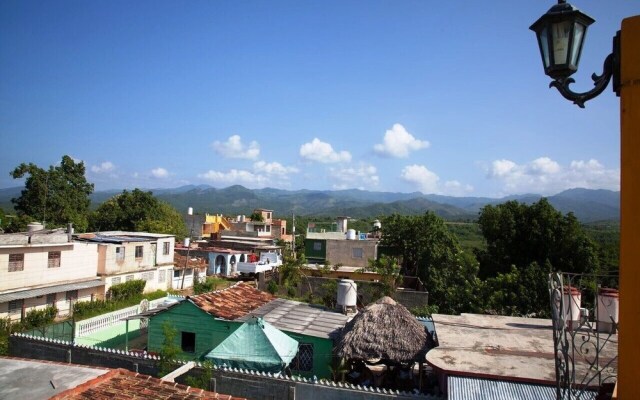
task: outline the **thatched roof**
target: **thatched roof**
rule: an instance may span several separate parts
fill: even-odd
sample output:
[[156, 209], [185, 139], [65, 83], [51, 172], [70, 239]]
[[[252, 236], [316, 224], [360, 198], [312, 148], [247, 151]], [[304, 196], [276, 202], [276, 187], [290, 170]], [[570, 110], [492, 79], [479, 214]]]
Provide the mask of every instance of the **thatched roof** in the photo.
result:
[[401, 362], [424, 361], [427, 350], [432, 346], [432, 342], [424, 326], [405, 307], [388, 297], [384, 297], [369, 305], [352, 319], [344, 328], [336, 350], [338, 356], [348, 359], [365, 360], [375, 360], [379, 359], [397, 363]]

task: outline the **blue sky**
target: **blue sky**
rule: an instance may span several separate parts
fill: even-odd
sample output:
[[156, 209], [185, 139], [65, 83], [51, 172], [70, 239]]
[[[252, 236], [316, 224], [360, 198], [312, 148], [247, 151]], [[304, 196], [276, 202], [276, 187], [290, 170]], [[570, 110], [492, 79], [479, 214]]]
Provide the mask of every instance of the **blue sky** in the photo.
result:
[[[0, 1], [0, 187], [20, 186], [8, 173], [21, 162], [32, 162], [44, 167], [57, 163], [65, 153], [86, 164], [88, 179], [99, 189], [178, 187], [187, 184], [208, 184], [219, 188], [239, 184], [252, 188], [313, 189], [359, 188], [380, 191], [437, 193], [460, 196], [500, 196], [519, 193], [552, 194], [571, 187], [619, 189], [619, 100], [610, 89], [581, 109], [562, 98], [544, 76], [534, 34], [527, 28], [555, 2], [551, 1], [419, 1]], [[597, 21], [589, 30], [574, 90], [590, 90], [590, 74], [601, 72], [603, 59], [611, 50], [611, 40], [623, 18], [640, 13], [638, 0], [583, 0], [572, 3]]]

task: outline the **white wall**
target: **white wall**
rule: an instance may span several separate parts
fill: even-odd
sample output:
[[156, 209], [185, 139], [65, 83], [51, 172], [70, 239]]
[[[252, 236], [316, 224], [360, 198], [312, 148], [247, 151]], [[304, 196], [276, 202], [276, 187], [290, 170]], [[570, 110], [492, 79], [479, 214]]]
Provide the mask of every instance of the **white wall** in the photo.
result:
[[[64, 244], [50, 245], [32, 245], [13, 247], [0, 247], [0, 291], [24, 289], [87, 279], [97, 276], [97, 264], [98, 256], [96, 244], [88, 243], [73, 242]], [[8, 272], [9, 254], [24, 254], [23, 271]], [[48, 268], [48, 255], [50, 251], [61, 251], [60, 267]]]
[[172, 288], [171, 283], [173, 275], [173, 265], [155, 268], [150, 268], [142, 270], [132, 271], [125, 272], [102, 277], [105, 282], [105, 295], [112, 285], [126, 282], [128, 277], [131, 280], [146, 280], [146, 284], [144, 290], [144, 294], [158, 290], [166, 290]]

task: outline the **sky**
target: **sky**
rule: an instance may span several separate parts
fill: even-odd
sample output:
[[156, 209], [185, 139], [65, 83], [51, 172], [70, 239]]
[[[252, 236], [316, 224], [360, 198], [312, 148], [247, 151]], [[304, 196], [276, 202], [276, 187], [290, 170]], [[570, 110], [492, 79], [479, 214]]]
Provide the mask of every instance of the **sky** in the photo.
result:
[[[14, 180], [9, 173], [23, 161], [47, 168], [60, 162], [64, 154], [84, 163], [87, 178], [98, 189], [166, 188], [205, 184], [220, 188], [238, 184], [250, 188], [334, 190], [354, 188], [377, 191], [496, 197], [522, 193], [554, 194], [573, 187], [620, 190], [619, 100], [610, 88], [581, 109], [561, 97], [544, 74], [535, 35], [528, 27], [553, 5], [554, 1], [396, 1], [277, 1], [4, 1], [0, 2], [0, 188], [20, 186], [25, 180]], [[586, 91], [592, 87], [591, 73], [602, 73], [602, 64], [623, 18], [640, 14], [639, 0], [577, 0], [571, 3], [596, 20], [588, 32], [573, 91]]]

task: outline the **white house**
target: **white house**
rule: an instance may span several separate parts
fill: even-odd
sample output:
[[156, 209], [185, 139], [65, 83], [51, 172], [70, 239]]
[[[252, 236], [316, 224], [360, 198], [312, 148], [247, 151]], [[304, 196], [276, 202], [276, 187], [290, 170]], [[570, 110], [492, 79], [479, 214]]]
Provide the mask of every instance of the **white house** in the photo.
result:
[[87, 242], [82, 243], [73, 241], [70, 233], [61, 229], [53, 230], [44, 230], [40, 224], [30, 224], [28, 233], [0, 234], [0, 318], [9, 318], [17, 321], [31, 309], [42, 309], [49, 305], [55, 305], [60, 316], [68, 315], [75, 301], [86, 301], [101, 297], [104, 293], [104, 282], [97, 277], [98, 252], [96, 244]]
[[173, 275], [175, 237], [171, 235], [140, 232], [130, 232], [115, 231], [107, 232], [81, 234], [76, 237], [76, 241], [97, 244], [97, 273], [104, 282], [104, 293], [106, 294], [111, 286], [117, 284], [136, 279], [141, 279], [147, 282], [144, 291], [145, 293], [157, 290], [166, 290], [172, 287], [171, 283]]

